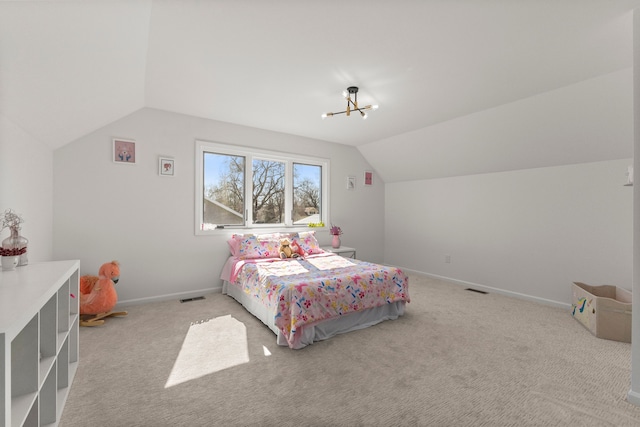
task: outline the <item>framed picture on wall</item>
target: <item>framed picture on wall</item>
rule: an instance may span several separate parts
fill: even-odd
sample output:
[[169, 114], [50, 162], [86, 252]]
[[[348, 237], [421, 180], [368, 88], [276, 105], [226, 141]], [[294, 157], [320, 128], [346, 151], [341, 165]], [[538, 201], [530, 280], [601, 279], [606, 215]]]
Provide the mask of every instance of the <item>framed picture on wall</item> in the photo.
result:
[[174, 159], [172, 158], [164, 157], [160, 157], [159, 160], [159, 175], [164, 176], [174, 176], [175, 173], [174, 168]]
[[354, 190], [356, 185], [356, 177], [354, 176], [348, 176], [347, 179], [347, 190]]
[[373, 172], [371, 171], [365, 171], [364, 174], [364, 185], [370, 186], [372, 183]]
[[117, 163], [126, 164], [136, 164], [136, 142], [132, 140], [116, 138], [113, 138], [113, 161]]

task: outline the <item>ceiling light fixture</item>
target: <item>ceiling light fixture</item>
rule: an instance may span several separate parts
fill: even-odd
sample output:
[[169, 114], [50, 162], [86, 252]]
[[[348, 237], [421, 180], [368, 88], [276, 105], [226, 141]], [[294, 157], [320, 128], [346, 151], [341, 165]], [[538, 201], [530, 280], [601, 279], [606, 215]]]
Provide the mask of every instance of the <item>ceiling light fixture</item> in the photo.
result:
[[341, 112], [331, 113], [331, 112], [322, 114], [322, 119], [336, 115], [345, 113], [347, 117], [350, 116], [351, 112], [354, 111], [358, 111], [363, 119], [367, 119], [368, 115], [365, 111], [375, 110], [378, 109], [378, 105], [368, 105], [363, 107], [359, 107], [357, 99], [358, 87], [352, 86], [347, 88], [347, 90], [343, 91], [343, 96], [347, 101], [347, 105], [346, 110]]

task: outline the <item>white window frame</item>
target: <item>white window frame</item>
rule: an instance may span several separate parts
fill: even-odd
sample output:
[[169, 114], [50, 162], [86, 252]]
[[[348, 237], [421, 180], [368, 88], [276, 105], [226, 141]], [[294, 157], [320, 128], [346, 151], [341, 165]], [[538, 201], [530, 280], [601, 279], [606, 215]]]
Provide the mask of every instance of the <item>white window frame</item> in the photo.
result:
[[[320, 166], [322, 170], [321, 183], [321, 220], [324, 224], [328, 224], [329, 212], [329, 185], [330, 163], [328, 159], [240, 146], [201, 140], [196, 140], [195, 159], [196, 163], [195, 172], [195, 235], [207, 235], [216, 234], [230, 229], [247, 231], [259, 229], [261, 233], [273, 229], [280, 230], [289, 228], [298, 230], [304, 226], [293, 224], [292, 216], [293, 206], [293, 163], [300, 163]], [[245, 157], [246, 161], [245, 180], [245, 225], [226, 226], [222, 229], [203, 229], [203, 210], [204, 178], [203, 161], [205, 152]], [[285, 222], [278, 224], [252, 224], [251, 202], [253, 194], [252, 181], [252, 168], [254, 159], [278, 161], [285, 163]]]

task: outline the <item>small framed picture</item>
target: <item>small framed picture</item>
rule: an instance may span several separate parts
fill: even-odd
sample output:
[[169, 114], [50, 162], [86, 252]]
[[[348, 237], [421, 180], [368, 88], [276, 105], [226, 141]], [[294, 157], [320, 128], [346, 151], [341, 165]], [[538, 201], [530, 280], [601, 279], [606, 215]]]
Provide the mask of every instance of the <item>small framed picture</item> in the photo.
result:
[[348, 176], [347, 179], [347, 190], [354, 190], [356, 185], [356, 177], [354, 176]]
[[371, 186], [372, 184], [373, 172], [371, 171], [365, 171], [364, 174], [364, 185]]
[[135, 141], [125, 139], [113, 138], [113, 161], [117, 163], [126, 164], [136, 164], [136, 145]]
[[159, 168], [159, 175], [164, 176], [174, 176], [175, 173], [174, 168], [174, 158], [160, 157], [158, 166]]

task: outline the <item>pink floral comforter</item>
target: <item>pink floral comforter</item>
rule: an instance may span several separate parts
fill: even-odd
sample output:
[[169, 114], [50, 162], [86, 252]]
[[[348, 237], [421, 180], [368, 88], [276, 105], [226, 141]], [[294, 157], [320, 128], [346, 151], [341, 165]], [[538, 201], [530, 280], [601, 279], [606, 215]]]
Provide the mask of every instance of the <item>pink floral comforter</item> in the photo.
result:
[[357, 260], [347, 259], [334, 254], [326, 253], [308, 256], [304, 259], [287, 259], [235, 260], [229, 267], [229, 281], [243, 288], [245, 292], [260, 300], [273, 313], [276, 326], [287, 340], [290, 347], [294, 348], [299, 339], [300, 327], [353, 312], [400, 301], [409, 302], [408, 277], [399, 269]]

